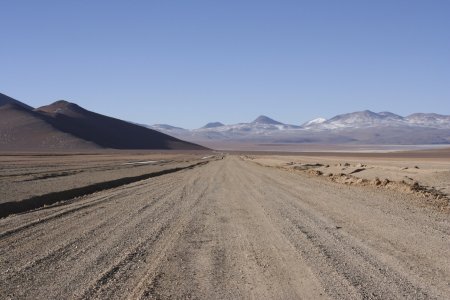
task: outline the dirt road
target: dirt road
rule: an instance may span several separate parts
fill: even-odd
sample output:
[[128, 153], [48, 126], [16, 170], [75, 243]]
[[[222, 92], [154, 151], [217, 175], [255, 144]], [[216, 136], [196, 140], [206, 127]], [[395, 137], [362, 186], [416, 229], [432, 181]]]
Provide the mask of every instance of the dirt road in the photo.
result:
[[258, 165], [241, 160], [236, 156], [229, 156], [222, 160], [212, 161], [205, 165], [145, 180], [85, 196], [67, 204], [0, 219], [0, 299], [138, 299], [142, 298], [209, 299], [322, 299], [400, 299], [443, 299], [450, 295], [450, 221], [447, 214], [419, 205], [417, 201], [394, 192], [348, 186]]

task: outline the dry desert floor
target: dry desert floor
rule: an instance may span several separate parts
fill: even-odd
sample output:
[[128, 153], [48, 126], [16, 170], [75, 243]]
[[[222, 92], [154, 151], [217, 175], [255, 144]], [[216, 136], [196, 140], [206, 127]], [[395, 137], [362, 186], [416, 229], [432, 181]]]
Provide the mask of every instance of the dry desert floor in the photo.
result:
[[225, 155], [215, 154], [153, 154], [145, 156], [108, 155], [66, 156], [1, 156], [0, 209], [4, 216], [0, 220], [0, 299], [448, 299], [450, 294], [450, 222], [448, 206], [450, 163], [446, 159], [321, 157], [262, 155]]

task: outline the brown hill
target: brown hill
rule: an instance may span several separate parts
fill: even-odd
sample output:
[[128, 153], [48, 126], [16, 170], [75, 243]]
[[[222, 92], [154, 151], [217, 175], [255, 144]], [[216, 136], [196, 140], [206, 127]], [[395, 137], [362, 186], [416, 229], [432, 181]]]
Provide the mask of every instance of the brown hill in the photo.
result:
[[200, 150], [205, 148], [196, 144], [186, 142], [162, 133], [137, 125], [128, 122], [89, 111], [73, 103], [61, 100], [50, 105], [38, 108], [36, 111], [47, 118], [51, 125], [61, 131], [70, 134], [83, 140], [92, 142], [101, 147], [117, 149], [166, 149], [189, 150]]
[[105, 148], [118, 149], [162, 149], [185, 150], [204, 150], [205, 148], [197, 144], [186, 142], [151, 129], [89, 111], [75, 104], [64, 101], [58, 101], [52, 104], [34, 110], [29, 106], [5, 95], [0, 94], [0, 150], [19, 151], [50, 150], [81, 150]]
[[0, 106], [0, 150], [21, 151], [52, 150], [89, 149], [101, 148], [98, 145], [81, 139], [69, 134], [56, 129], [50, 124], [48, 119], [40, 114], [15, 103], [11, 103]]

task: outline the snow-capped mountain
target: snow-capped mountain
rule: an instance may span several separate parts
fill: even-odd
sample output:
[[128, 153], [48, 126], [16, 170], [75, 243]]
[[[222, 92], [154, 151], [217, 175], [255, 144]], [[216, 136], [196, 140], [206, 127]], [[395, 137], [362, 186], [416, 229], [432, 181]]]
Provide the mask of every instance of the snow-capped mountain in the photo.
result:
[[415, 114], [405, 117], [389, 112], [384, 112], [376, 113], [368, 110], [356, 112], [338, 115], [324, 122], [314, 125], [315, 129], [331, 129], [354, 128], [385, 127], [424, 127], [437, 128], [450, 129], [450, 116], [447, 116], [435, 114], [427, 114], [421, 113]]
[[241, 123], [229, 125], [215, 126], [205, 126], [199, 129], [192, 130], [193, 133], [197, 135], [214, 132], [221, 133], [223, 137], [231, 136], [231, 137], [251, 135], [266, 135], [275, 131], [286, 130], [290, 130], [299, 129], [300, 126], [285, 124], [275, 120], [263, 115], [261, 115], [251, 122], [249, 123]]
[[409, 124], [413, 125], [426, 127], [443, 128], [450, 128], [450, 116], [437, 114], [433, 113], [417, 113], [409, 115], [405, 118], [404, 118], [408, 123]]
[[305, 123], [300, 126], [287, 124], [272, 119], [266, 116], [260, 116], [251, 122], [226, 125], [219, 122], [212, 122], [198, 129], [189, 130], [168, 125], [154, 125], [149, 128], [184, 139], [197, 142], [203, 141], [222, 140], [280, 143], [380, 143], [406, 144], [427, 143], [450, 143], [450, 116], [419, 113], [405, 117], [389, 112], [376, 113], [368, 110], [342, 114], [329, 119], [321, 118], [316, 118]]
[[202, 127], [197, 129], [189, 130], [178, 127], [162, 124], [158, 124], [147, 127], [149, 127], [156, 130], [179, 137], [183, 136], [185, 138], [198, 140], [207, 139], [205, 140], [218, 139], [236, 139], [245, 138], [251, 136], [263, 136], [272, 134], [275, 132], [282, 131], [297, 130], [302, 128], [300, 126], [285, 124], [263, 115], [261, 115], [254, 120], [248, 123], [241, 123], [228, 125], [218, 122], [211, 122]]
[[179, 136], [185, 136], [190, 134], [190, 130], [179, 127], [169, 125], [165, 124], [156, 124], [152, 125], [142, 125], [145, 127], [159, 131], [176, 137]]
[[313, 119], [309, 121], [308, 121], [301, 125], [301, 127], [306, 128], [311, 126], [315, 126], [316, 125], [321, 124], [327, 121], [327, 119], [320, 117]]
[[328, 129], [351, 128], [375, 127], [384, 126], [393, 126], [406, 125], [402, 117], [398, 115], [389, 112], [385, 112], [377, 113], [367, 110], [363, 111], [338, 115], [326, 121], [321, 123], [316, 126], [317, 129]]

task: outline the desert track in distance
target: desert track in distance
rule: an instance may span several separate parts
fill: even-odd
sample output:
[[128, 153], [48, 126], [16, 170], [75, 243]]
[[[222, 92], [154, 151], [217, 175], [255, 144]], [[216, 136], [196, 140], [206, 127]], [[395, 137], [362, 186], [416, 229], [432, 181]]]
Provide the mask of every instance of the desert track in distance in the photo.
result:
[[6, 217], [0, 220], [0, 298], [5, 299], [237, 299], [435, 299], [443, 299], [450, 295], [450, 221], [448, 212], [424, 204], [421, 198], [394, 191], [361, 186], [348, 186], [316, 177], [260, 165], [237, 155], [209, 157], [203, 164], [93, 193], [59, 204]]

